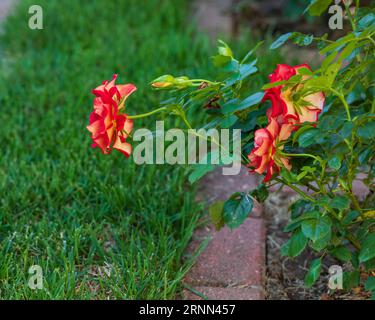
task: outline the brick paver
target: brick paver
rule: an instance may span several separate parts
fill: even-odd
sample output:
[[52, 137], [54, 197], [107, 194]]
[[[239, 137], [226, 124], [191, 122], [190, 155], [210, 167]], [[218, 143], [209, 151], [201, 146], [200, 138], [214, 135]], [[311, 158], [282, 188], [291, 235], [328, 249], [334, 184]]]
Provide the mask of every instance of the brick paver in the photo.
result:
[[[192, 284], [202, 286], [224, 286], [222, 287], [243, 285], [250, 286], [262, 286], [264, 276], [265, 228], [263, 219], [248, 218], [238, 229], [231, 230], [226, 227], [218, 231], [210, 231], [207, 235], [213, 237], [186, 277], [186, 282]], [[192, 246], [196, 247], [195, 242], [200, 240], [194, 240]]]
[[225, 287], [227, 288], [215, 287], [199, 287], [199, 286], [194, 289], [199, 293], [199, 295], [192, 292], [186, 289], [184, 291], [184, 298], [187, 300], [204, 300], [203, 296], [210, 300], [264, 300], [264, 293], [262, 289], [254, 288], [246, 288], [248, 287], [241, 288]]
[[0, 0], [0, 23], [2, 22], [9, 13], [12, 5], [17, 1], [15, 0]]
[[[204, 241], [210, 241], [198, 257], [196, 262], [183, 280], [187, 286], [201, 293], [209, 299], [228, 299], [251, 300], [264, 299], [265, 249], [266, 236], [265, 223], [262, 217], [262, 206], [257, 204], [245, 222], [239, 227], [233, 230], [226, 227], [217, 232], [213, 226], [208, 226], [196, 230], [186, 253], [193, 255]], [[250, 175], [244, 167], [240, 174], [235, 176], [222, 176], [220, 168], [204, 178], [201, 182], [201, 200], [211, 203], [217, 200], [225, 200], [235, 191], [248, 191], [256, 187], [259, 183], [259, 177]], [[185, 299], [203, 299], [188, 290], [184, 290]]]

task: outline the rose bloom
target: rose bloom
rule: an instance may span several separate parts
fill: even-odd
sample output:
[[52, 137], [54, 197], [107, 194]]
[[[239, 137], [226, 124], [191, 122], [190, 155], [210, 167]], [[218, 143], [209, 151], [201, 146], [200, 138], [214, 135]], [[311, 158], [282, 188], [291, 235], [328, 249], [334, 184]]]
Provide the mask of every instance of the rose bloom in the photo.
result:
[[[279, 123], [289, 123], [298, 124], [306, 122], [316, 122], [323, 108], [325, 101], [325, 97], [323, 93], [319, 92], [308, 95], [302, 98], [309, 104], [304, 106], [300, 106], [298, 109], [292, 99], [293, 95], [303, 88], [303, 83], [293, 88], [290, 88], [283, 90], [284, 85], [281, 85], [265, 90], [265, 95], [262, 101], [271, 100], [271, 107], [267, 112], [268, 117], [275, 117]], [[285, 80], [289, 80], [293, 76], [299, 74], [299, 69], [306, 68], [311, 71], [311, 68], [306, 64], [299, 65], [294, 67], [283, 64], [279, 64], [274, 72], [269, 77], [271, 83]]]
[[169, 87], [173, 85], [171, 82], [155, 82], [151, 84], [152, 87], [157, 88], [164, 88]]
[[92, 147], [99, 147], [105, 155], [111, 152], [111, 146], [115, 149], [120, 151], [128, 158], [132, 149], [130, 144], [126, 142], [126, 139], [133, 128], [133, 121], [125, 114], [120, 114], [119, 112], [124, 106], [126, 100], [136, 89], [135, 85], [131, 84], [117, 85], [115, 83], [117, 76], [115, 74], [110, 82], [104, 81], [102, 85], [96, 88], [92, 92], [96, 97], [94, 100], [94, 110], [90, 115], [88, 129], [92, 135], [91, 137], [93, 141]]
[[262, 128], [255, 131], [254, 148], [248, 156], [250, 163], [248, 166], [252, 168], [252, 172], [256, 172], [260, 174], [267, 172], [264, 181], [266, 182], [270, 180], [273, 174], [279, 172], [281, 167], [286, 167], [289, 171], [291, 167], [288, 159], [277, 154], [277, 151], [283, 151], [283, 146], [282, 142], [288, 139], [293, 129], [293, 125], [289, 124], [284, 124], [280, 125], [275, 118], [269, 118], [270, 122], [266, 128]]

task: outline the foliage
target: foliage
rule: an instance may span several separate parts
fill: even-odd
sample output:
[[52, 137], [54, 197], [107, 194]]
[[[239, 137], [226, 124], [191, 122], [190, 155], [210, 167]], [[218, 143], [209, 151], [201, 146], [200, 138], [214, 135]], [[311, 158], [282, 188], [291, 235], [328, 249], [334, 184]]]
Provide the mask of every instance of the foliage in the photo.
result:
[[[323, 59], [319, 68], [313, 72], [307, 64], [295, 67], [280, 64], [271, 78], [272, 82], [252, 92], [247, 86], [248, 80], [262, 70], [263, 65], [258, 63], [256, 53], [263, 44], [259, 43], [241, 59], [235, 58], [233, 51], [225, 42], [219, 41], [218, 54], [211, 59], [219, 74], [214, 81], [166, 76], [156, 79], [154, 83], [163, 80], [170, 81], [168, 86], [153, 85], [159, 90], [166, 90], [172, 93], [169, 101], [180, 108], [178, 115], [189, 128], [189, 120], [185, 112], [193, 105], [205, 106], [199, 111], [208, 114], [208, 121], [204, 122], [204, 128], [226, 128], [242, 130], [242, 158], [245, 165], [259, 173], [266, 173], [265, 181], [259, 188], [248, 193], [236, 193], [224, 203], [216, 206], [213, 214], [215, 223], [219, 227], [225, 223], [232, 227], [238, 226], [252, 209], [254, 200], [264, 201], [268, 194], [267, 189], [276, 182], [291, 188], [301, 196], [291, 207], [292, 220], [285, 230], [291, 234], [290, 240], [282, 247], [282, 254], [295, 258], [309, 247], [319, 256], [312, 262], [305, 280], [307, 286], [312, 286], [321, 273], [321, 259], [328, 254], [344, 262], [350, 262], [355, 271], [344, 276], [348, 279], [352, 279], [347, 287], [359, 285], [359, 271], [372, 272], [375, 266], [374, 164], [375, 146], [374, 55], [375, 17], [373, 8], [360, 8], [357, 0], [354, 7], [345, 4], [346, 15], [353, 30], [336, 41], [329, 40], [328, 35], [316, 36], [292, 32], [281, 36], [271, 46], [271, 50], [279, 47], [289, 40], [301, 46], [316, 45]], [[319, 15], [326, 10], [331, 1], [323, 0], [313, 0], [307, 10], [313, 15]], [[370, 191], [366, 196], [354, 194], [353, 182], [360, 174]], [[269, 138], [270, 153], [261, 154], [263, 162], [273, 160], [265, 170], [258, 162], [260, 144], [266, 144], [266, 133]], [[270, 109], [267, 101], [271, 96], [289, 109], [282, 111], [282, 122], [271, 115], [277, 106], [273, 100]], [[208, 164], [205, 168], [199, 167], [200, 173], [191, 173], [198, 178], [214, 168]], [[374, 290], [373, 277], [369, 277], [365, 285], [368, 290]], [[289, 134], [281, 138], [282, 127]], [[311, 100], [324, 102], [324, 106], [319, 106]], [[294, 113], [290, 114], [290, 107]]]

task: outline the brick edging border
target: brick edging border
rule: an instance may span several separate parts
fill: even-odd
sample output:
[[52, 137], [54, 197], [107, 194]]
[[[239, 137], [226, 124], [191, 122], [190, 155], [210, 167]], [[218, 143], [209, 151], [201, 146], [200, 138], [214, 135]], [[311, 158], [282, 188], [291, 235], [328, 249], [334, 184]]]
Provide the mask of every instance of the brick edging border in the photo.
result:
[[[248, 219], [239, 227], [233, 230], [225, 227], [218, 231], [211, 225], [195, 230], [187, 251], [187, 255], [193, 255], [205, 241], [209, 242], [198, 257], [195, 263], [184, 278], [184, 284], [183, 299], [190, 300], [214, 299], [219, 300], [265, 300], [266, 244], [266, 222], [263, 216], [263, 206], [256, 204]], [[220, 171], [214, 172], [202, 181], [203, 189], [201, 193], [205, 199], [211, 202], [219, 199], [226, 200], [232, 192], [239, 190], [250, 190], [259, 183], [256, 176], [249, 175], [245, 168], [240, 175], [230, 178], [221, 175]], [[211, 188], [213, 181], [216, 188]]]

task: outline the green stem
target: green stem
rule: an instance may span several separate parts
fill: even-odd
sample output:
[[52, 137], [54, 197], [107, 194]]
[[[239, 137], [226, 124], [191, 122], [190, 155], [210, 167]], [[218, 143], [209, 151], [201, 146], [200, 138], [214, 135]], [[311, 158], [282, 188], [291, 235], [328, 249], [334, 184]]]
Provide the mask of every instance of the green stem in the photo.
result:
[[375, 41], [373, 40], [371, 36], [368, 36], [368, 38], [375, 46]]
[[351, 121], [351, 117], [350, 113], [349, 106], [347, 103], [343, 94], [332, 88], [330, 88], [330, 91], [336, 95], [340, 100], [343, 104], [346, 110], [348, 120]]
[[[204, 139], [206, 141], [210, 141], [217, 145], [219, 148], [220, 151], [220, 148], [224, 150], [229, 154], [229, 150], [228, 150], [221, 144], [214, 139], [210, 137], [209, 138], [205, 136], [201, 135], [194, 131], [192, 132], [196, 137]], [[180, 116], [185, 124], [188, 128], [189, 129], [193, 130], [192, 126], [191, 125], [187, 119], [184, 113], [181, 113]], [[241, 151], [241, 157], [244, 161], [245, 162], [249, 163], [249, 161], [246, 156]]]
[[314, 199], [295, 186], [282, 179], [276, 178], [275, 179], [275, 180], [286, 185], [296, 192], [304, 198], [314, 203], [316, 203], [315, 199]]
[[315, 187], [309, 183], [306, 183], [306, 186], [310, 189], [316, 192], [320, 192], [321, 190]]
[[199, 85], [204, 82], [205, 83], [212, 85], [219, 85], [222, 83], [220, 82], [215, 82], [203, 79], [190, 79], [192, 80], [188, 80], [192, 83], [198, 82], [199, 84]]
[[362, 214], [362, 210], [357, 199], [356, 198], [353, 194], [352, 192], [348, 192], [348, 194], [351, 199], [355, 209], [360, 213]]
[[127, 118], [132, 119], [137, 119], [147, 117], [159, 112], [161, 112], [167, 109], [166, 107], [163, 107], [156, 109], [150, 112], [142, 114], [130, 116], [127, 116]]
[[287, 157], [309, 157], [314, 159], [319, 162], [321, 162], [321, 160], [317, 157], [313, 155], [304, 153], [296, 154], [292, 154], [281, 152], [280, 151], [280, 155]]
[[[204, 136], [193, 131], [192, 133], [197, 137], [202, 138], [207, 141], [211, 141], [215, 144], [220, 148], [224, 148], [222, 149], [226, 150], [223, 146], [214, 139], [211, 138], [211, 136], [209, 140], [208, 137]], [[185, 115], [186, 114], [180, 114], [180, 116], [188, 128], [189, 129], [193, 130], [192, 126], [191, 125], [187, 119]]]
[[353, 31], [357, 31], [356, 30], [355, 20], [350, 10], [350, 5], [346, 5], [345, 3], [345, 11], [347, 12], [348, 18], [351, 24]]
[[360, 242], [356, 239], [352, 233], [348, 233], [346, 236], [346, 237], [353, 245], [358, 251], [361, 250], [361, 246]]

